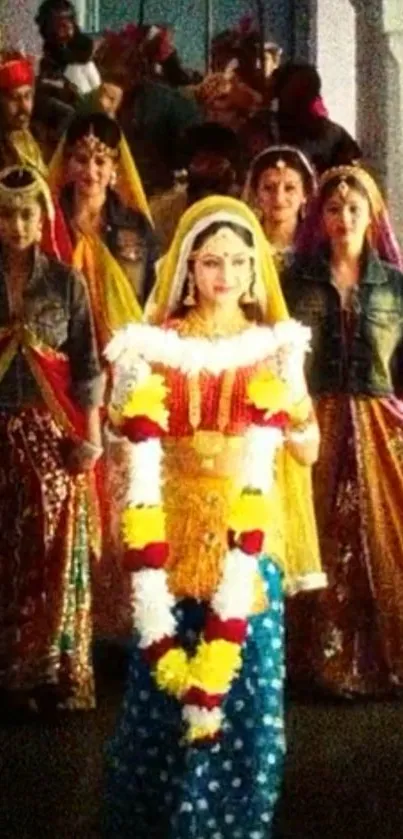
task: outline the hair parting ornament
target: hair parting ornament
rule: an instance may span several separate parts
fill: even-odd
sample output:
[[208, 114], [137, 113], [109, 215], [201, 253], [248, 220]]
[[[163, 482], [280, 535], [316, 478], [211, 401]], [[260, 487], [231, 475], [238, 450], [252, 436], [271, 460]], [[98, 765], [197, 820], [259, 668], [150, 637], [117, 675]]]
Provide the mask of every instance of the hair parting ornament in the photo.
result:
[[266, 148], [257, 155], [252, 162], [251, 167], [251, 173], [253, 176], [253, 171], [266, 157], [269, 158], [276, 154], [280, 155], [278, 159], [274, 164], [275, 168], [285, 169], [289, 164], [280, 156], [285, 153], [294, 155], [305, 170], [314, 183], [315, 179], [315, 171], [308, 158], [298, 147], [286, 144], [281, 144], [279, 145], [273, 145]]
[[92, 128], [91, 128], [89, 133], [80, 138], [68, 147], [68, 152], [71, 154], [84, 153], [90, 155], [90, 156], [99, 155], [103, 157], [109, 157], [117, 161], [119, 157], [119, 150], [112, 148], [98, 138], [95, 134]]
[[337, 191], [341, 196], [343, 200], [346, 200], [348, 195], [350, 191], [350, 187], [345, 179], [344, 179], [342, 180], [341, 180], [337, 187]]
[[[191, 261], [202, 258], [206, 255], [215, 255], [224, 256], [228, 255], [231, 249], [231, 241], [228, 243], [228, 228], [225, 227], [225, 222], [223, 226], [214, 234], [197, 250], [192, 251], [189, 257]], [[237, 255], [241, 254], [253, 259], [255, 253], [255, 249], [242, 242], [237, 249]], [[225, 251], [226, 246], [230, 249]]]
[[332, 190], [333, 184], [335, 193], [340, 184], [346, 182], [349, 189], [354, 189], [354, 181], [361, 186], [369, 201], [372, 219], [369, 233], [372, 245], [378, 253], [381, 259], [402, 270], [403, 266], [402, 254], [390, 220], [387, 208], [377, 185], [370, 174], [360, 166], [351, 164], [332, 168], [326, 171], [322, 176], [319, 183], [319, 193], [311, 204], [300, 235], [297, 239], [296, 250], [298, 254], [314, 255], [323, 243], [323, 239], [320, 222], [323, 210], [323, 205]]
[[319, 185], [321, 194], [323, 192], [323, 188], [333, 180], [337, 182], [335, 185], [340, 195], [345, 199], [348, 192], [352, 187], [348, 182], [348, 178], [353, 179], [360, 184], [367, 194], [370, 204], [372, 212], [375, 216], [385, 211], [385, 205], [379, 190], [375, 182], [367, 171], [358, 166], [350, 165], [334, 167], [326, 171], [322, 176]]
[[256, 209], [256, 193], [259, 181], [261, 176], [266, 169], [272, 169], [277, 170], [282, 175], [288, 167], [299, 172], [302, 177], [304, 184], [305, 192], [310, 195], [315, 194], [317, 184], [315, 171], [309, 160], [301, 150], [291, 145], [283, 144], [269, 146], [259, 153], [253, 160], [249, 169], [243, 193], [243, 200], [252, 208]]
[[[47, 216], [51, 222], [54, 218], [54, 207], [49, 188], [43, 176], [36, 170], [32, 167], [15, 165], [7, 168], [0, 172], [0, 206], [14, 209], [18, 209], [27, 202], [41, 198], [43, 199], [46, 209]], [[31, 182], [24, 185], [10, 187], [3, 182], [12, 174], [19, 175], [22, 181], [24, 179], [24, 175], [28, 174], [31, 178]]]

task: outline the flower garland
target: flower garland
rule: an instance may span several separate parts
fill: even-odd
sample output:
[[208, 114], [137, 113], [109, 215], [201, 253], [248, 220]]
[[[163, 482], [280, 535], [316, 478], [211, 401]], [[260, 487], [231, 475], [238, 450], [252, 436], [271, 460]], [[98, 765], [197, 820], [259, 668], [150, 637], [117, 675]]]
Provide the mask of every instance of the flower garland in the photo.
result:
[[[106, 355], [111, 364], [119, 359], [119, 367], [127, 369], [137, 365], [139, 357], [149, 364], [162, 364], [167, 367], [178, 369], [189, 376], [199, 373], [203, 370], [217, 376], [226, 371], [251, 366], [270, 358], [287, 363], [287, 374], [283, 375], [280, 369], [276, 371], [280, 377], [291, 383], [289, 376], [301, 372], [303, 368], [302, 361], [309, 347], [310, 337], [310, 329], [293, 320], [279, 322], [272, 327], [252, 325], [236, 336], [216, 339], [212, 341], [204, 338], [186, 336], [186, 340], [174, 329], [166, 329], [146, 324], [130, 324], [119, 331], [108, 345]], [[297, 357], [301, 358], [301, 363], [297, 363]]]
[[169, 589], [166, 565], [169, 554], [161, 492], [162, 438], [168, 427], [168, 416], [165, 406], [166, 390], [163, 377], [153, 372], [144, 360], [121, 375], [119, 394], [114, 396], [121, 406], [110, 409], [111, 419], [131, 442], [131, 477], [127, 508], [123, 511], [122, 526], [125, 549], [124, 560], [126, 569], [135, 574], [134, 593], [134, 615], [140, 646], [150, 665], [158, 687], [181, 701], [187, 741], [194, 744], [213, 739], [220, 733], [224, 719], [223, 704], [242, 665], [242, 647], [246, 637], [248, 617], [252, 614], [259, 557], [263, 551], [264, 533], [271, 515], [270, 492], [274, 478], [274, 458], [283, 438], [283, 429], [290, 419], [293, 400], [288, 385], [267, 370], [259, 374], [250, 382], [248, 393], [252, 423], [245, 435], [243, 487], [231, 510], [228, 525], [228, 547], [223, 563], [222, 575], [208, 609], [203, 632], [194, 655], [190, 656], [179, 643], [174, 613], [175, 599]]

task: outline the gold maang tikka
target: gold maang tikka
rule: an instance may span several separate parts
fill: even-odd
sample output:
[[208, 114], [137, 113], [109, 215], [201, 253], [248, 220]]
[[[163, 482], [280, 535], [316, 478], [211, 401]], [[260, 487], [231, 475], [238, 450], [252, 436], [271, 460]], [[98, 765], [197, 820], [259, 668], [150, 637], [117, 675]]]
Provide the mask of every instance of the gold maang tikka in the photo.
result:
[[348, 194], [350, 190], [350, 188], [346, 180], [342, 179], [338, 185], [337, 188], [337, 192], [339, 193], [343, 200], [346, 200]]
[[94, 133], [93, 129], [91, 126], [89, 133], [78, 139], [71, 147], [70, 151], [74, 151], [74, 153], [78, 153], [83, 152], [89, 154], [90, 156], [99, 155], [106, 157], [108, 156], [115, 160], [119, 158], [119, 153], [118, 149], [114, 149], [109, 146], [98, 138]]

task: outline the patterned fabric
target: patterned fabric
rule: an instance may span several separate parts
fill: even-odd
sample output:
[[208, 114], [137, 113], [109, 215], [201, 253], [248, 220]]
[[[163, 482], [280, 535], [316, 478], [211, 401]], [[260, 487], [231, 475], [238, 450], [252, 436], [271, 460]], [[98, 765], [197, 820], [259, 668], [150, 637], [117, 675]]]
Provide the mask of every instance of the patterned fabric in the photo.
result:
[[382, 400], [358, 398], [340, 395], [321, 398], [316, 406], [321, 433], [321, 454], [313, 476], [323, 565], [329, 579], [329, 587], [320, 594], [298, 599], [289, 605], [289, 670], [292, 680], [308, 682], [314, 681], [337, 693], [376, 693], [403, 685], [403, 538], [403, 403], [393, 398]]
[[63, 436], [47, 410], [30, 409], [14, 415], [0, 413], [0, 445], [2, 453], [0, 468], [0, 687], [12, 691], [22, 691], [35, 697], [43, 689], [52, 687], [55, 699], [61, 706], [71, 708], [91, 708], [95, 702], [90, 652], [91, 632], [89, 567], [90, 554], [88, 516], [85, 488], [80, 479], [68, 476], [63, 463]]
[[129, 444], [125, 438], [116, 438], [109, 434], [105, 434], [104, 443], [104, 457], [99, 467], [101, 471], [100, 479], [103, 521], [103, 549], [101, 558], [94, 566], [92, 575], [93, 589], [93, 609], [94, 635], [96, 639], [130, 638], [133, 628], [133, 612], [131, 591], [132, 579], [123, 568], [123, 545], [121, 537], [121, 516], [126, 503], [126, 496], [128, 488]]
[[[156, 689], [149, 670], [136, 647], [133, 652], [126, 695], [116, 732], [107, 747], [107, 784], [103, 830], [104, 839], [150, 839], [268, 839], [282, 774], [285, 745], [283, 723], [283, 609], [281, 576], [274, 562], [263, 560], [262, 565], [270, 606], [269, 611], [252, 618], [243, 652], [243, 668], [228, 697], [225, 710], [226, 720], [222, 737], [216, 744], [201, 748], [187, 747], [181, 741], [182, 728], [180, 703]], [[182, 601], [179, 610], [184, 644], [193, 645], [204, 618], [204, 607], [193, 600]]]
[[[75, 402], [84, 407], [101, 404], [103, 389], [103, 381], [95, 344], [93, 326], [86, 289], [77, 272], [37, 250], [35, 254], [33, 269], [24, 289], [22, 320], [40, 342], [57, 351], [66, 354], [70, 363], [71, 395]], [[23, 353], [20, 349], [0, 383], [0, 408], [15, 412], [28, 403], [41, 401], [41, 391], [30, 370]], [[0, 258], [0, 328], [12, 326], [4, 268]]]

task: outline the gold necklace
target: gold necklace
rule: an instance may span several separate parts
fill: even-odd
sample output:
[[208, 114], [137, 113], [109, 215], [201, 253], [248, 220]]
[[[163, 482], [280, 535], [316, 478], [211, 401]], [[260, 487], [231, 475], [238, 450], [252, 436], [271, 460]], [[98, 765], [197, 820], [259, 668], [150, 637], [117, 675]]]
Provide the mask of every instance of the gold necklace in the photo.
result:
[[227, 319], [220, 319], [219, 323], [214, 322], [214, 317], [201, 313], [197, 308], [193, 308], [185, 317], [180, 324], [178, 331], [181, 335], [186, 336], [213, 338], [229, 337], [240, 334], [250, 327], [250, 323], [240, 309], [235, 315], [233, 314]]

